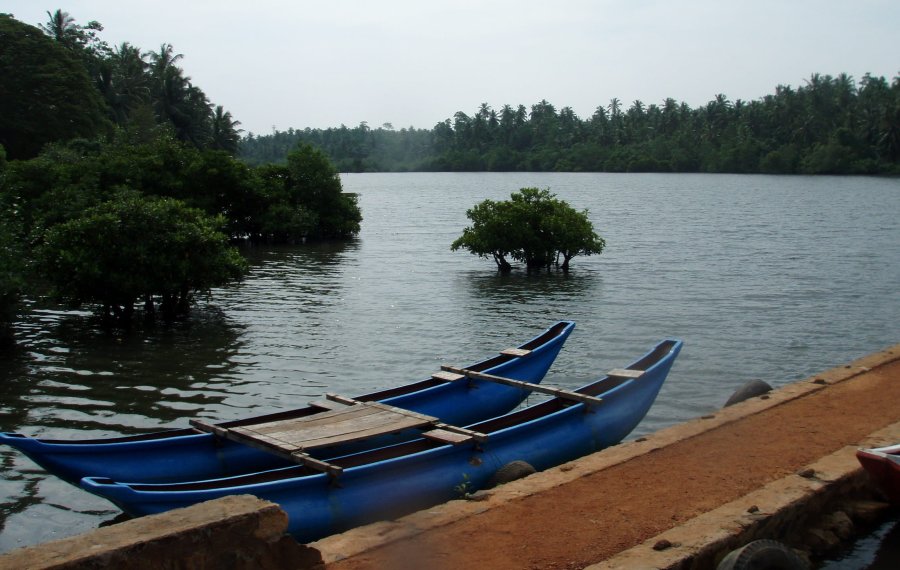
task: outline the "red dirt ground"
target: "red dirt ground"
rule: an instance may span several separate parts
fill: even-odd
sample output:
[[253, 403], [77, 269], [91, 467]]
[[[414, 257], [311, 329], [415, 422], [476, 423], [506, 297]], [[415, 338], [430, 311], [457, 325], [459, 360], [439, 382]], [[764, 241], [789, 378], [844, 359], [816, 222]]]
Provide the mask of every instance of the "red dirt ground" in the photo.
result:
[[611, 557], [695, 516], [736, 499], [772, 481], [798, 471], [806, 465], [848, 445], [856, 445], [869, 434], [900, 420], [900, 361], [894, 361], [846, 381], [720, 427], [542, 493], [515, 500], [481, 514], [327, 566], [328, 570], [395, 569], [558, 569], [581, 568]]

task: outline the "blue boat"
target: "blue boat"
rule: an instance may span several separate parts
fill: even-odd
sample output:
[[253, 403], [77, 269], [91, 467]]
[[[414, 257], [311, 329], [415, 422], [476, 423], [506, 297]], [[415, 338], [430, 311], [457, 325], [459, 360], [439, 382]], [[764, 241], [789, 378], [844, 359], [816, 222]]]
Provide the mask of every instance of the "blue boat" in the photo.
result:
[[[83, 440], [65, 440], [33, 438], [16, 433], [0, 433], [0, 443], [16, 448], [49, 472], [75, 485], [85, 476], [102, 476], [124, 481], [165, 482], [192, 481], [224, 477], [294, 465], [294, 462], [240, 443], [222, 439], [210, 432], [266, 422], [306, 418], [325, 413], [332, 407], [330, 402], [321, 401], [299, 409], [210, 425], [197, 421], [191, 422], [194, 427], [130, 436]], [[529, 392], [519, 388], [482, 381], [464, 383], [448, 381], [445, 374], [440, 372], [425, 380], [356, 397], [356, 401], [377, 402], [436, 417], [451, 424], [464, 425], [506, 413], [521, 403]], [[472, 365], [467, 369], [510, 377], [535, 385], [540, 383], [575, 326], [572, 321], [560, 321], [524, 344]], [[317, 450], [315, 454], [335, 456], [395, 443], [418, 436], [418, 431], [410, 430]]]
[[[112, 502], [132, 516], [153, 514], [233, 494], [250, 494], [279, 504], [289, 515], [289, 531], [300, 541], [307, 542], [366, 523], [392, 518], [428, 507], [485, 487], [501, 468], [524, 461], [537, 470], [543, 470], [618, 443], [637, 426], [652, 405], [682, 345], [681, 340], [665, 340], [625, 369], [618, 369], [572, 392], [540, 386], [534, 390], [556, 395], [540, 403], [457, 430], [441, 428], [410, 441], [368, 451], [304, 463], [303, 452], [294, 452], [304, 464], [236, 477], [175, 484], [126, 483], [100, 477], [87, 477], [80, 482], [83, 488]], [[473, 371], [453, 369], [470, 381], [483, 380], [516, 384], [513, 380]], [[264, 436], [255, 443], [267, 443]]]

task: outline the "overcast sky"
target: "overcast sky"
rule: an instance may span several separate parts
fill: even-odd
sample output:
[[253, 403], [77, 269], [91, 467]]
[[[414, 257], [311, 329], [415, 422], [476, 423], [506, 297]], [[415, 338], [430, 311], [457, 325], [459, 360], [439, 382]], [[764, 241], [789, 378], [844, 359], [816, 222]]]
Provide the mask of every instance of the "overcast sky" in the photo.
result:
[[105, 26], [101, 36], [112, 46], [127, 41], [149, 52], [168, 42], [183, 56], [181, 67], [213, 102], [230, 111], [246, 131], [262, 134], [294, 128], [392, 124], [396, 127], [430, 128], [459, 111], [472, 115], [483, 102], [498, 110], [505, 104], [530, 106], [544, 98], [558, 108], [569, 106], [583, 119], [616, 96], [628, 106], [635, 100], [659, 104], [668, 96], [696, 108], [723, 92], [730, 99], [754, 100], [773, 92], [777, 85], [801, 86], [814, 73], [836, 75], [844, 71], [858, 80], [867, 72], [891, 80], [900, 73], [900, 0], [265, 0], [68, 0], [50, 5], [41, 0], [0, 0], [0, 10], [32, 25], [48, 21], [46, 11], [65, 10], [82, 26], [93, 19]]

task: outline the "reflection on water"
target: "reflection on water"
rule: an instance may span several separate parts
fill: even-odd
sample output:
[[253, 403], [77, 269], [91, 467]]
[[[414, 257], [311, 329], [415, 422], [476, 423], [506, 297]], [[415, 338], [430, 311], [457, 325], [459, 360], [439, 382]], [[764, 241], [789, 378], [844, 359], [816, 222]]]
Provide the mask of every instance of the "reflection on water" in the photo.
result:
[[144, 431], [180, 423], [186, 413], [193, 413], [224, 400], [232, 388], [217, 389], [216, 379], [234, 369], [233, 357], [239, 350], [236, 325], [229, 325], [221, 310], [204, 304], [195, 311], [190, 320], [169, 325], [143, 324], [130, 331], [108, 332], [90, 313], [32, 308], [29, 318], [18, 324], [17, 336], [24, 350], [18, 356], [18, 371], [5, 379], [4, 404], [19, 411], [18, 420], [5, 419], [2, 426], [5, 431], [25, 429], [31, 433], [73, 429], [87, 436]]
[[[357, 193], [365, 217], [359, 238], [347, 244], [247, 248], [252, 270], [242, 283], [212, 291], [211, 300], [201, 300], [189, 321], [106, 334], [87, 314], [34, 304], [16, 325], [21, 353], [0, 367], [0, 430], [63, 438], [132, 433], [185, 425], [189, 417], [223, 420], [299, 406], [329, 390], [352, 395], [425, 378], [443, 363], [463, 365], [523, 341], [559, 319], [575, 320], [577, 326], [545, 381], [573, 388], [634, 359], [664, 337], [682, 337], [686, 345], [657, 401], [633, 437], [718, 409], [735, 389], [754, 377], [779, 386], [900, 341], [900, 180], [865, 178], [497, 173], [493, 174], [372, 174], [343, 176], [344, 188]], [[579, 210], [585, 208], [608, 247], [601, 256], [575, 257], [571, 273], [497, 275], [493, 262], [449, 249], [467, 223], [466, 210], [485, 198], [504, 199], [521, 187], [547, 187]], [[49, 477], [18, 453], [0, 448], [0, 551], [93, 528], [117, 513], [108, 503]]]
[[571, 302], [581, 300], [594, 288], [599, 277], [589, 270], [573, 271], [565, 273], [555, 271], [527, 272], [505, 274], [481, 270], [464, 272], [460, 279], [466, 281], [473, 299], [479, 302], [488, 301], [499, 304], [537, 303], [566, 301]]

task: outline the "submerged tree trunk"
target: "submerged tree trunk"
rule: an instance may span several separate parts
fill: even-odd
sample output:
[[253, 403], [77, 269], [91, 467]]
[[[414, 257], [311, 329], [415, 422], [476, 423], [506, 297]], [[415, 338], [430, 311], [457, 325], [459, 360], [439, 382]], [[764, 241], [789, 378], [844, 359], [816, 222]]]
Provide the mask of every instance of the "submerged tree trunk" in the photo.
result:
[[502, 254], [494, 253], [493, 256], [496, 263], [499, 271], [504, 274], [511, 272], [512, 266], [505, 258]]

